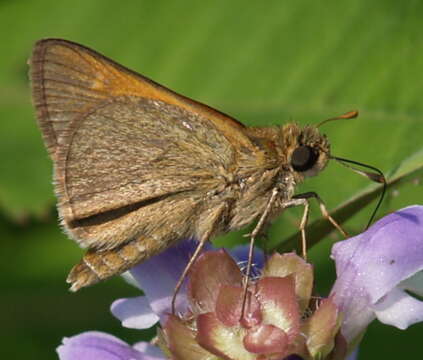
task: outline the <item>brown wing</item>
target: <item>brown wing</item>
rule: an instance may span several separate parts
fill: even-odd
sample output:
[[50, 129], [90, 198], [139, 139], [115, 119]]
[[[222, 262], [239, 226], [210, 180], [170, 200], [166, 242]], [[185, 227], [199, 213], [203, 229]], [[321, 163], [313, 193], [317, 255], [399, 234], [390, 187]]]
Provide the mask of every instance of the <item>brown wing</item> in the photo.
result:
[[169, 104], [175, 105], [191, 112], [202, 115], [214, 123], [217, 129], [223, 132], [228, 139], [245, 147], [251, 146], [248, 138], [239, 133], [244, 127], [242, 123], [212, 108], [176, 93], [143, 76], [132, 71], [94, 51], [81, 45], [61, 39], [46, 39], [37, 42], [30, 60], [33, 98], [34, 104], [37, 110], [38, 121], [50, 154], [53, 158], [58, 145], [61, 140], [61, 134], [67, 127], [70, 121], [80, 114], [84, 114], [91, 108], [110, 98], [123, 95], [129, 95], [159, 100]]
[[[183, 193], [188, 197], [200, 199], [201, 195], [225, 185], [224, 173], [234, 164], [234, 149], [224, 136], [204, 117], [190, 113], [178, 107], [161, 102], [135, 97], [117, 97], [72, 122], [67, 133], [63, 135], [65, 143], [57, 150], [55, 176], [57, 193], [60, 200], [59, 209], [65, 224], [72, 234], [84, 244], [98, 248], [113, 247], [129, 239], [142, 235], [148, 235], [153, 226], [150, 222], [165, 223], [165, 219], [161, 219], [160, 214], [166, 214], [173, 198]], [[162, 212], [151, 218], [149, 213], [153, 204], [158, 202], [163, 206]], [[131, 213], [135, 216], [125, 216]]]
[[[235, 148], [240, 147], [246, 151], [253, 146], [243, 132], [245, 126], [217, 111], [179, 95], [145, 78], [82, 46], [62, 40], [49, 39], [38, 42], [30, 62], [34, 102], [37, 109], [38, 120], [49, 152], [55, 163], [55, 180], [56, 192], [59, 198], [59, 208], [66, 230], [83, 246], [100, 249], [112, 248], [135, 237], [148, 234], [150, 205], [160, 202], [164, 205], [173, 204], [172, 198], [184, 192], [194, 200], [206, 191], [222, 186], [225, 171], [233, 165]], [[127, 214], [137, 212], [136, 221]]]

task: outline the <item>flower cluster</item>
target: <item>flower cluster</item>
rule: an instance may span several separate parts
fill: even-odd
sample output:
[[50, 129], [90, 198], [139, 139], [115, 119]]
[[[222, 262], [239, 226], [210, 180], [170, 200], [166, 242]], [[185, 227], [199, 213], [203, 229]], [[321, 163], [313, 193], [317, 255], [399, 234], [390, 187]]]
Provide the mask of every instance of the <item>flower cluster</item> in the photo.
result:
[[223, 250], [205, 252], [196, 262], [188, 280], [177, 299], [177, 315], [170, 315], [170, 303], [175, 285], [195, 246], [193, 241], [183, 242], [131, 270], [132, 280], [145, 291], [145, 296], [117, 300], [112, 306], [112, 313], [122, 321], [123, 326], [140, 329], [147, 328], [160, 321], [162, 327], [158, 336], [160, 348], [147, 343], [139, 343], [131, 346], [110, 335], [97, 332], [87, 332], [64, 340], [58, 351], [61, 360], [81, 359], [126, 360], [192, 359], [199, 360], [244, 360], [345, 359], [354, 349], [369, 323], [376, 318], [385, 323], [404, 329], [410, 325], [423, 320], [423, 302], [415, 295], [423, 295], [423, 283], [421, 275], [423, 267], [423, 206], [411, 206], [383, 218], [362, 234], [336, 244], [331, 251], [336, 264], [337, 279], [328, 298], [312, 298], [313, 268], [294, 254], [273, 254], [265, 264], [262, 255], [258, 250], [254, 260], [256, 275], [250, 282], [243, 312], [242, 273], [237, 265], [245, 263], [247, 252], [242, 248], [229, 253]]
[[188, 282], [188, 297], [191, 311], [181, 317], [170, 315], [164, 326], [163, 345], [175, 360], [203, 360], [210, 359], [251, 360], [258, 359], [263, 360], [284, 359], [290, 355], [296, 355], [303, 359], [324, 359], [333, 350], [335, 336], [338, 331], [340, 323], [337, 307], [331, 298], [322, 300], [313, 312], [309, 306], [313, 284], [313, 274], [312, 267], [295, 254], [274, 254], [266, 263], [261, 276], [250, 284], [247, 294], [244, 312], [242, 310], [244, 295], [242, 284], [243, 276], [236, 262], [224, 250], [205, 252], [197, 261]]

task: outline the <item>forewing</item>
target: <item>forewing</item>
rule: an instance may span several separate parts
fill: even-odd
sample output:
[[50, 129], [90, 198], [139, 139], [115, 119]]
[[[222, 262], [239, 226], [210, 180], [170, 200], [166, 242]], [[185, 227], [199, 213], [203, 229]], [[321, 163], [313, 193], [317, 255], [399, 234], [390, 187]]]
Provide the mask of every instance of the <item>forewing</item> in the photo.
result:
[[120, 65], [98, 53], [79, 44], [59, 39], [46, 39], [37, 42], [30, 60], [33, 100], [37, 113], [38, 120], [45, 141], [50, 154], [54, 159], [57, 148], [62, 142], [62, 135], [69, 125], [71, 120], [108, 99], [123, 95], [129, 95], [159, 100], [169, 104], [175, 105], [191, 112], [202, 115], [214, 123], [217, 129], [225, 133], [225, 136], [235, 144], [246, 147], [252, 146], [247, 137], [238, 133], [245, 127], [241, 123], [226, 115], [205, 105], [178, 94]]
[[89, 232], [83, 227], [94, 222], [104, 227], [104, 222], [121, 217], [132, 211], [148, 210], [151, 203], [161, 201], [164, 207], [169, 197], [185, 192], [186, 196], [198, 197], [214, 189], [224, 186], [226, 180], [221, 177], [234, 162], [234, 149], [224, 136], [216, 130], [213, 124], [200, 115], [195, 115], [173, 105], [136, 97], [118, 97], [82, 117], [75, 119], [64, 137], [66, 143], [60, 149], [57, 154], [56, 179], [56, 188], [60, 201], [59, 209], [67, 227], [85, 242], [119, 243], [132, 236], [137, 235], [135, 227], [132, 233], [125, 232], [125, 236], [117, 240], [117, 233], [112, 240], [106, 231], [100, 234], [91, 227]]
[[159, 202], [165, 207], [184, 192], [194, 200], [211, 190], [224, 186], [224, 173], [233, 165], [236, 148], [245, 153], [253, 149], [242, 124], [213, 109], [179, 95], [145, 78], [82, 46], [62, 40], [49, 39], [37, 42], [31, 62], [33, 95], [39, 122], [46, 144], [55, 164], [55, 185], [59, 200], [59, 210], [66, 229], [81, 245], [98, 249], [114, 247], [142, 233], [143, 226], [134, 224], [127, 218], [131, 212], [137, 211], [137, 219], [148, 219], [149, 205]]

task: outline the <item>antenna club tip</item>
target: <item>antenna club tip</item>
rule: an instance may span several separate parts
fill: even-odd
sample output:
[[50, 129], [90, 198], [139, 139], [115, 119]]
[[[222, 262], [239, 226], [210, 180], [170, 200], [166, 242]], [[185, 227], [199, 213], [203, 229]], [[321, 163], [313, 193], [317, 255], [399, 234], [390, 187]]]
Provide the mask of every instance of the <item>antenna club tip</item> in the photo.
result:
[[341, 118], [346, 119], [350, 119], [355, 118], [359, 116], [359, 111], [357, 110], [354, 110], [350, 111], [341, 116]]
[[353, 110], [339, 116], [332, 118], [327, 119], [319, 123], [316, 127], [317, 128], [318, 128], [324, 124], [331, 121], [338, 120], [346, 119], [350, 119], [358, 117], [359, 113], [358, 110]]

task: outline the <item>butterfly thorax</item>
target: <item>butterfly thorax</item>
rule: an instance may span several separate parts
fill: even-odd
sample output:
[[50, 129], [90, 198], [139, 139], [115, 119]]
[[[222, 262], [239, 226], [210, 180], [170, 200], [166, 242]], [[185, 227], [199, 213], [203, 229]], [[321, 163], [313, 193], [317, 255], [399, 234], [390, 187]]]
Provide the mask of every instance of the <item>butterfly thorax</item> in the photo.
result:
[[256, 148], [255, 152], [243, 157], [239, 164], [238, 182], [239, 196], [232, 205], [233, 209], [229, 229], [240, 228], [250, 223], [263, 213], [274, 189], [279, 193], [272, 212], [278, 214], [286, 202], [294, 195], [296, 186], [307, 177], [317, 175], [326, 165], [329, 158], [329, 143], [325, 135], [320, 134], [316, 127], [310, 126], [301, 127], [293, 122], [281, 127], [249, 128], [245, 129], [249, 138]]

